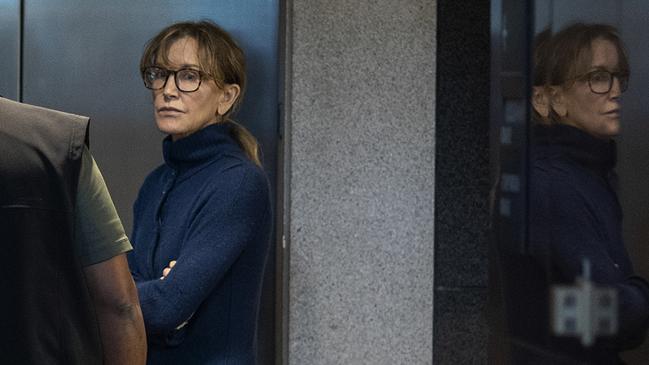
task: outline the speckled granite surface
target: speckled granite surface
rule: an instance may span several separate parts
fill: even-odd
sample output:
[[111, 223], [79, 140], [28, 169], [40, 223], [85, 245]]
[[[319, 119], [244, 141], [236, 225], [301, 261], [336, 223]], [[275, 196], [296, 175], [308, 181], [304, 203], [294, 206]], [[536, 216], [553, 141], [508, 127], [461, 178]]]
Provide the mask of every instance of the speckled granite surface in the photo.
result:
[[435, 49], [436, 5], [434, 1], [317, 1], [297, 0], [292, 2], [292, 99], [291, 103], [290, 234], [289, 364], [430, 364], [432, 360], [433, 280], [435, 105]]

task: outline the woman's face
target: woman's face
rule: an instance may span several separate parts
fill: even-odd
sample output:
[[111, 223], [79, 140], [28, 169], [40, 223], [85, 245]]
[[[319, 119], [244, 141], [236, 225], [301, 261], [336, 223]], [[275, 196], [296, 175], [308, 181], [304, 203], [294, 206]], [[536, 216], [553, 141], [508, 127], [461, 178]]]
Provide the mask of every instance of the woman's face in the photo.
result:
[[[578, 80], [568, 88], [563, 90], [563, 112], [560, 112], [561, 122], [578, 128], [598, 138], [606, 139], [618, 135], [620, 127], [620, 100], [621, 92], [619, 79], [614, 76], [612, 86], [609, 92], [604, 94], [597, 94], [591, 91], [588, 80]], [[616, 46], [610, 41], [602, 39], [597, 39], [592, 42], [592, 58], [588, 72], [599, 70], [605, 70], [611, 72], [619, 72], [619, 55]]]
[[[156, 123], [160, 131], [171, 135], [173, 140], [185, 137], [205, 127], [218, 121], [217, 111], [224, 92], [218, 87], [213, 79], [203, 79], [198, 90], [191, 92], [181, 92], [176, 86], [175, 75], [170, 75], [163, 89], [153, 91], [153, 100]], [[169, 65], [160, 66], [173, 71], [183, 68], [188, 68], [200, 70], [199, 65], [197, 42], [192, 38], [185, 37], [174, 42], [169, 49], [168, 55]]]

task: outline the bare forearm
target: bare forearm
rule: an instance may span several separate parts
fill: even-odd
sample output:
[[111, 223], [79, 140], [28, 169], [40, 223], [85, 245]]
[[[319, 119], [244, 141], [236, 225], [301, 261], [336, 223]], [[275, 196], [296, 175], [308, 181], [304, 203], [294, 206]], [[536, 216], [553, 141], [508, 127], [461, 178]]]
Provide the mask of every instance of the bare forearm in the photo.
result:
[[134, 282], [129, 272], [125, 256], [122, 254], [111, 259], [85, 268], [86, 275], [89, 287], [95, 306], [104, 353], [104, 363], [109, 365], [114, 364], [129, 364], [137, 365], [144, 364], [146, 360], [146, 337], [143, 318]]
[[117, 364], [144, 364], [146, 360], [146, 339], [141, 310], [138, 304], [126, 304], [112, 308], [98, 308], [97, 314], [104, 353], [104, 362], [106, 365]]

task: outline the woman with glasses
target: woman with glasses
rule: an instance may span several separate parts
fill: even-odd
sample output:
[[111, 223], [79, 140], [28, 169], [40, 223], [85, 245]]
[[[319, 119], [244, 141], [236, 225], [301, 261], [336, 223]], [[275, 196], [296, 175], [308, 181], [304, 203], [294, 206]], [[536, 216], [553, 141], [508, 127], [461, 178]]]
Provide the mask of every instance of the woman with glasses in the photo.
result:
[[246, 85], [244, 53], [226, 32], [210, 21], [177, 23], [165, 28], [148, 43], [141, 59], [140, 68], [144, 84], [152, 93], [155, 120], [158, 128], [167, 135], [163, 142], [164, 164], [153, 171], [145, 180], [134, 205], [133, 251], [128, 259], [142, 306], [149, 344], [148, 364], [219, 364], [224, 363], [255, 364], [255, 337], [263, 270], [268, 250], [272, 222], [267, 178], [261, 167], [256, 140], [247, 130], [233, 121], [231, 115], [241, 101]]
[[[530, 313], [530, 322], [544, 321], [538, 326], [530, 326], [539, 332], [530, 333], [528, 340], [549, 354], [578, 363], [616, 364], [621, 362], [617, 352], [640, 345], [649, 324], [649, 286], [646, 281], [635, 275], [622, 239], [622, 213], [616, 193], [616, 156], [614, 139], [620, 129], [621, 96], [628, 86], [629, 64], [622, 43], [615, 28], [607, 25], [578, 23], [565, 28], [544, 41], [535, 58], [538, 66], [532, 100], [536, 116], [533, 128], [529, 187], [530, 253], [535, 259], [540, 274], [530, 276], [545, 285], [529, 285], [539, 296], [538, 313]], [[598, 338], [592, 346], [583, 345], [577, 336], [565, 337], [552, 333], [549, 316], [550, 288], [555, 285], [574, 285], [577, 278], [583, 276], [584, 258], [589, 262], [591, 280], [597, 285], [614, 289], [617, 295], [618, 307], [617, 328], [610, 322], [589, 318], [589, 323], [600, 333], [615, 332]], [[578, 330], [576, 323], [566, 323], [568, 330]]]

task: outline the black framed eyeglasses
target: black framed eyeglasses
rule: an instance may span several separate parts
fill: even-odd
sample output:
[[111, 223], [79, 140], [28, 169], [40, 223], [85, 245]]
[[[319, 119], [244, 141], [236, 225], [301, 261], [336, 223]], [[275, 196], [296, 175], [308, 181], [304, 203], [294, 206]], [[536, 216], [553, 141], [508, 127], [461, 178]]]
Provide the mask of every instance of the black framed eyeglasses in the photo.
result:
[[629, 77], [629, 72], [612, 72], [605, 70], [594, 70], [578, 78], [582, 80], [587, 80], [591, 91], [596, 94], [606, 94], [611, 90], [614, 78], [617, 78], [620, 86], [620, 92], [626, 91], [628, 87]]
[[153, 66], [144, 69], [142, 76], [145, 87], [152, 90], [159, 90], [165, 87], [170, 75], [174, 75], [174, 79], [177, 89], [183, 92], [193, 92], [198, 90], [205, 75], [204, 73], [198, 70], [189, 68], [185, 68], [177, 70], [170, 70], [159, 67]]

